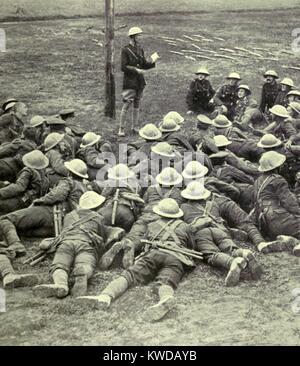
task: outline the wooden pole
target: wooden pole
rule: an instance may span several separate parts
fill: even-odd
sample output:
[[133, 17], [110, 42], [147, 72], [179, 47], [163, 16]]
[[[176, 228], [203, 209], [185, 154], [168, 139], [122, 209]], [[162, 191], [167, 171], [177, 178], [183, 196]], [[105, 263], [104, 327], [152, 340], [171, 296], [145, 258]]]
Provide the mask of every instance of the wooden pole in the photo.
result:
[[105, 116], [115, 119], [116, 118], [115, 103], [115, 90], [114, 67], [114, 13], [114, 0], [105, 0], [105, 17], [106, 21], [105, 36], [105, 48], [106, 52], [105, 63], [105, 72], [106, 76], [105, 91]]

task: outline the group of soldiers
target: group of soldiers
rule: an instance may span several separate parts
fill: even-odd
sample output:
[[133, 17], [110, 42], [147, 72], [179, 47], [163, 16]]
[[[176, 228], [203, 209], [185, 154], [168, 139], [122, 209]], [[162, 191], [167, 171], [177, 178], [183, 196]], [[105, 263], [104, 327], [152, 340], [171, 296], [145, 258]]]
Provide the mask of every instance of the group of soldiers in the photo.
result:
[[[80, 128], [76, 121], [75, 110], [64, 110], [51, 117], [34, 116], [27, 119], [27, 105], [11, 97], [2, 104], [0, 123], [0, 271], [4, 288], [31, 286], [36, 296], [64, 298], [70, 293], [80, 301], [101, 308], [108, 308], [113, 301], [133, 285], [154, 282], [159, 298], [158, 302], [146, 310], [147, 320], [156, 321], [165, 316], [174, 305], [174, 291], [185, 274], [203, 263], [225, 270], [225, 286], [237, 286], [242, 274], [247, 273], [254, 280], [258, 280], [263, 272], [255, 254], [287, 250], [299, 257], [300, 252], [300, 91], [295, 89], [292, 80], [285, 78], [277, 85], [277, 72], [270, 70], [266, 72], [260, 106], [251, 97], [251, 89], [246, 85], [239, 85], [240, 77], [237, 73], [228, 74], [228, 82], [215, 92], [207, 79], [208, 71], [202, 67], [196, 72], [198, 78], [192, 82], [187, 97], [188, 110], [186, 118], [172, 110], [159, 121], [142, 126], [126, 146], [126, 164], [119, 161], [112, 164], [109, 157], [117, 148], [99, 134]], [[25, 256], [25, 263], [37, 264], [48, 255], [53, 256], [50, 267], [52, 284], [41, 284], [37, 273], [17, 274], [13, 267], [15, 260]], [[87, 296], [88, 282], [98, 267], [107, 271], [113, 265], [123, 266], [125, 270], [96, 296]], [[38, 246], [34, 257], [29, 257], [22, 237], [44, 238]], [[70, 274], [75, 280], [70, 290]]]

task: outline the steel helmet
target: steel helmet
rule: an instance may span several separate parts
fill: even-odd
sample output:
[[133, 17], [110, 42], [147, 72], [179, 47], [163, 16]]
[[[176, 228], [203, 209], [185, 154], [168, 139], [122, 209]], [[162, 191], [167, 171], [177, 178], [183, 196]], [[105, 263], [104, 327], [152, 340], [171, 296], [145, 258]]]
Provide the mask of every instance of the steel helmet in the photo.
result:
[[206, 115], [200, 114], [196, 116], [198, 117], [197, 118], [198, 122], [209, 125], [212, 125], [212, 120], [208, 117]]
[[270, 171], [279, 167], [285, 162], [286, 158], [286, 156], [281, 154], [274, 151], [269, 151], [264, 153], [261, 157], [259, 161], [259, 166], [258, 170], [261, 172], [265, 172]]
[[177, 124], [175, 120], [170, 118], [164, 118], [163, 122], [162, 123], [159, 127], [160, 131], [163, 132], [171, 132], [178, 131], [181, 127]]
[[179, 218], [183, 216], [184, 214], [182, 210], [179, 207], [177, 203], [174, 199], [170, 198], [166, 198], [162, 200], [159, 203], [153, 207], [153, 212], [163, 217], [172, 218]]
[[52, 116], [48, 118], [47, 119], [47, 125], [65, 125], [66, 123], [62, 118], [61, 119], [59, 115], [58, 117], [56, 116]]
[[227, 128], [231, 126], [232, 124], [232, 123], [226, 116], [222, 115], [218, 115], [213, 121], [213, 126], [214, 126], [218, 128]]
[[44, 169], [49, 165], [49, 160], [41, 151], [37, 150], [34, 150], [26, 154], [22, 157], [22, 160], [25, 166], [31, 168], [39, 170]]
[[289, 115], [286, 108], [284, 106], [280, 105], [276, 104], [278, 105], [275, 105], [271, 108], [269, 110], [271, 113], [277, 116], [284, 118], [288, 118], [289, 116]]
[[263, 136], [257, 144], [258, 147], [265, 148], [271, 148], [279, 146], [282, 144], [281, 140], [275, 137], [275, 136], [271, 134], [267, 134]]
[[79, 159], [74, 159], [72, 160], [64, 163], [65, 167], [74, 174], [82, 178], [84, 178], [88, 179], [88, 170], [87, 166], [84, 161], [83, 161]]
[[248, 85], [244, 84], [240, 85], [239, 85], [237, 89], [245, 89], [243, 90], [247, 91], [248, 95], [250, 95], [252, 93]]
[[298, 90], [292, 90], [288, 92], [287, 95], [287, 96], [291, 96], [291, 95], [300, 97], [300, 91]]
[[173, 158], [176, 156], [174, 150], [172, 146], [166, 142], [160, 142], [153, 146], [151, 146], [151, 151], [158, 155], [166, 157]]
[[239, 74], [235, 72], [230, 73], [227, 77], [227, 79], [234, 79], [241, 80], [241, 78]]
[[197, 161], [190, 161], [185, 168], [182, 173], [182, 176], [187, 179], [196, 179], [204, 177], [208, 172], [208, 168]]
[[139, 27], [131, 27], [128, 32], [128, 36], [131, 36], [143, 33], [142, 29]]
[[181, 193], [182, 197], [189, 200], [205, 200], [210, 197], [211, 193], [211, 192], [204, 187], [204, 185], [197, 181], [191, 181], [187, 186]]
[[171, 186], [176, 185], [182, 182], [183, 179], [181, 175], [176, 170], [176, 169], [169, 167], [167, 167], [163, 169], [160, 174], [157, 175], [155, 179], [157, 183], [158, 183], [165, 186]]
[[290, 108], [293, 109], [296, 113], [300, 114], [300, 103], [298, 102], [291, 102], [289, 105]]
[[174, 120], [178, 125], [182, 124], [184, 122], [184, 118], [177, 112], [175, 111], [171, 111], [169, 112], [165, 115], [164, 119], [169, 119], [169, 118]]
[[6, 105], [10, 103], [15, 102], [15, 103], [19, 101], [18, 100], [14, 98], [9, 98], [5, 100], [2, 105], [2, 109], [5, 110]]
[[128, 166], [124, 164], [118, 164], [108, 170], [108, 177], [109, 179], [118, 180], [123, 180], [128, 179], [134, 177], [135, 173], [131, 170], [130, 170]]
[[196, 75], [199, 74], [210, 75], [210, 74], [207, 69], [206, 67], [199, 67], [195, 73]]
[[264, 73], [264, 77], [269, 76], [271, 76], [277, 79], [279, 78], [279, 77], [276, 71], [272, 70], [268, 70]]
[[95, 145], [101, 138], [101, 135], [98, 135], [93, 132], [87, 132], [82, 138], [82, 143], [80, 144], [80, 148], [82, 148]]
[[143, 138], [147, 140], [157, 140], [161, 138], [162, 134], [161, 132], [154, 124], [150, 123], [148, 124], [147, 124], [139, 130], [139, 135]]
[[4, 111], [7, 111], [16, 105], [16, 103], [19, 103], [17, 102], [13, 102], [15, 101], [8, 103], [7, 103], [4, 108]]
[[35, 116], [33, 116], [30, 121], [30, 127], [37, 127], [41, 125], [45, 122], [46, 122], [46, 119], [44, 117], [37, 115]]
[[279, 83], [285, 85], [292, 87], [294, 87], [294, 83], [292, 79], [288, 78], [285, 78]]
[[87, 191], [80, 197], [79, 204], [80, 208], [85, 209], [93, 209], [98, 207], [103, 204], [106, 199], [105, 197], [93, 191]]
[[44, 143], [45, 151], [47, 151], [51, 149], [60, 143], [64, 138], [64, 134], [59, 134], [61, 133], [52, 132], [54, 133], [50, 133], [45, 139]]
[[218, 148], [221, 147], [227, 146], [231, 144], [232, 142], [233, 141], [229, 141], [226, 136], [222, 135], [216, 135], [215, 137], [214, 135], [214, 140], [215, 144]]

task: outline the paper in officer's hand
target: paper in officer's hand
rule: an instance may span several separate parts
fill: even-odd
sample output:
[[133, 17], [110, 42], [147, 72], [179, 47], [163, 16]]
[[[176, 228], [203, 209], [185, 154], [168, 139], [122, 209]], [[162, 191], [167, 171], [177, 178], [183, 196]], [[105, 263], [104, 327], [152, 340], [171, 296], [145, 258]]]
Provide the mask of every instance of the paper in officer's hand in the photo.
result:
[[151, 57], [151, 58], [154, 64], [159, 58], [160, 60], [160, 57], [157, 52], [156, 52], [152, 54]]

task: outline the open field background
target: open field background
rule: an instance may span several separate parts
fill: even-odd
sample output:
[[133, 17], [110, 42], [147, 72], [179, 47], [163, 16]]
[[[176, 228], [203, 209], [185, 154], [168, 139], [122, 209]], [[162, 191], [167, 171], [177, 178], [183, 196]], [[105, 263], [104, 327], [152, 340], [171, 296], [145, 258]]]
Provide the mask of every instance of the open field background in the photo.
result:
[[[0, 344], [13, 345], [239, 345], [300, 345], [300, 317], [295, 316], [291, 310], [291, 290], [300, 286], [300, 260], [288, 253], [259, 256], [266, 272], [260, 282], [252, 282], [245, 276], [238, 287], [231, 289], [223, 287], [224, 274], [202, 264], [184, 280], [177, 290], [178, 307], [163, 322], [151, 325], [142, 319], [143, 311], [155, 302], [150, 287], [134, 288], [116, 301], [109, 312], [98, 312], [79, 307], [74, 299], [56, 300], [41, 300], [32, 296], [31, 290], [18, 290], [7, 292], [7, 313], [1, 315]], [[281, 76], [291, 76], [299, 86], [300, 82], [299, 71], [282, 67], [299, 66], [299, 60], [290, 50], [292, 28], [297, 28], [300, 10], [278, 10], [271, 12], [245, 13], [218, 13], [189, 15], [129, 16], [116, 17], [116, 24], [142, 25], [146, 32], [143, 40], [147, 55], [157, 50], [162, 58], [158, 67], [147, 74], [148, 85], [143, 100], [141, 119], [142, 123], [159, 121], [164, 114], [171, 110], [186, 113], [185, 96], [188, 84], [199, 64], [207, 65], [211, 73], [211, 80], [214, 86], [220, 85], [227, 73], [234, 70], [240, 72], [244, 81], [253, 88], [254, 96], [259, 99], [263, 71], [269, 68], [275, 68]], [[105, 137], [115, 140], [116, 122], [103, 118], [104, 59], [103, 36], [99, 31], [103, 26], [103, 19], [81, 19], [77, 20], [59, 20], [20, 23], [4, 25], [7, 36], [7, 53], [0, 53], [1, 100], [7, 96], [15, 96], [29, 104], [31, 114], [53, 114], [63, 107], [75, 107], [78, 112], [77, 121], [82, 127], [100, 132]], [[170, 53], [171, 50], [198, 50], [190, 44], [195, 42], [186, 38], [186, 43], [178, 41], [176, 47], [167, 43], [164, 37], [183, 38], [184, 34], [192, 38], [196, 33], [214, 42], [199, 41], [195, 43], [202, 49], [222, 53], [235, 59], [219, 58], [210, 52], [211, 60], [195, 56], [195, 60], [183, 57], [192, 53], [184, 51], [184, 55]], [[120, 48], [126, 41], [126, 30], [120, 30], [116, 38], [116, 69], [117, 95], [121, 94]], [[90, 293], [95, 294], [119, 273], [118, 269], [111, 272], [99, 272], [91, 282]], [[48, 262], [38, 267], [43, 281], [48, 281]], [[244, 48], [262, 56], [239, 51], [234, 54], [219, 48], [233, 49], [235, 47]], [[191, 132], [195, 122], [189, 118], [185, 128]], [[15, 268], [27, 272], [31, 269], [18, 263]], [[117, 109], [119, 114], [121, 101], [118, 96]]]
[[[203, 12], [219, 10], [232, 10], [271, 9], [293, 7], [300, 7], [299, 0], [288, 0], [284, 2], [280, 0], [270, 0], [266, 1], [254, 0], [250, 1], [246, 0], [210, 0], [206, 1], [196, 0], [152, 0], [150, 3], [143, 0], [115, 0], [116, 14], [148, 13], [191, 12]], [[96, 16], [103, 15], [104, 11], [104, 0], [53, 0], [49, 3], [44, 0], [13, 0], [15, 1], [0, 0], [0, 19], [11, 18], [53, 17]]]

